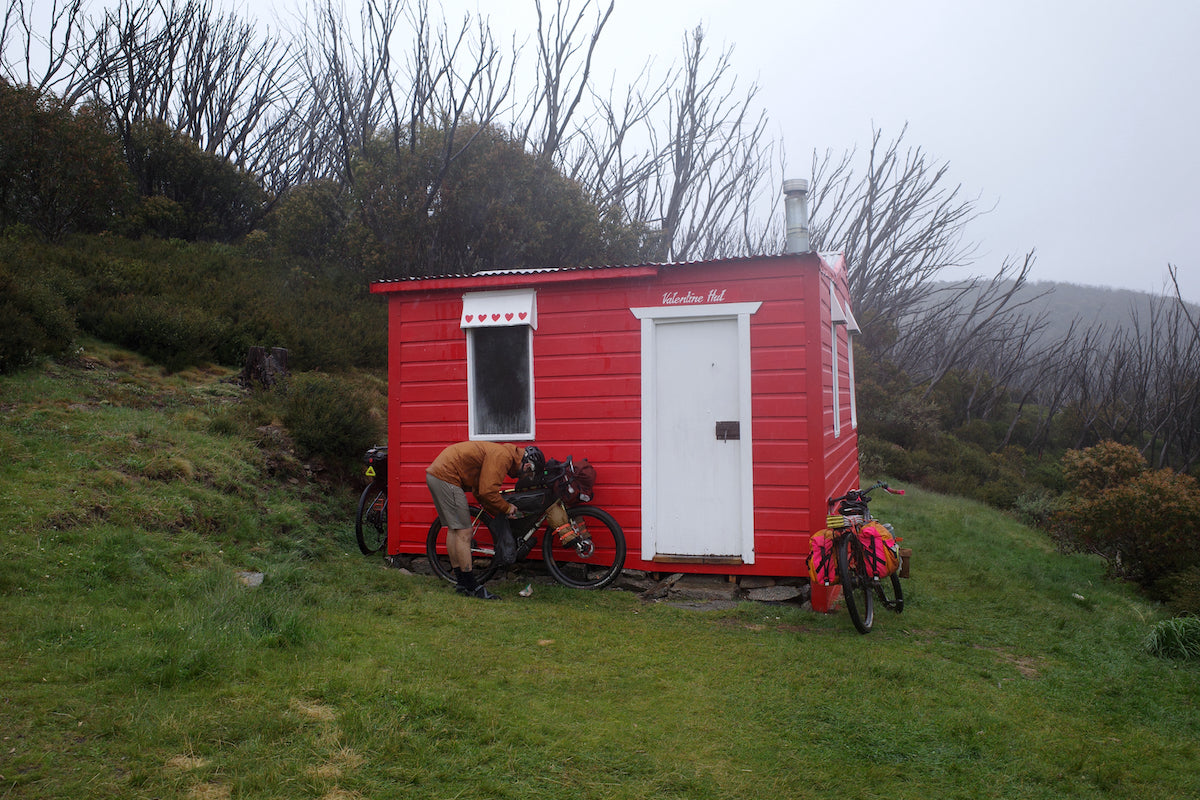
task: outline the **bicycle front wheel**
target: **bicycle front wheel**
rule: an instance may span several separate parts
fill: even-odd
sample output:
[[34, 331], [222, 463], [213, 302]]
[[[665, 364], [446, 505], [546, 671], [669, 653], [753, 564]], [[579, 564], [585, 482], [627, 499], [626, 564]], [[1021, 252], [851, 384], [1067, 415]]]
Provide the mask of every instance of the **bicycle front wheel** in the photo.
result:
[[903, 611], [904, 603], [903, 593], [900, 580], [896, 572], [891, 575], [877, 579], [874, 583], [874, 589], [876, 597], [886, 608], [898, 614]]
[[840, 578], [847, 609], [856, 628], [860, 633], [865, 634], [870, 631], [873, 623], [874, 599], [873, 580], [867, 571], [861, 542], [852, 530], [839, 538], [836, 551]]
[[[494, 576], [498, 569], [494, 564], [495, 550], [491, 533], [487, 525], [489, 516], [477, 506], [469, 506], [472, 522], [471, 548], [472, 568], [478, 582], [482, 584]], [[451, 583], [456, 582], [447, 548], [447, 528], [439, 517], [434, 519], [427, 534], [426, 555], [433, 570], [438, 576]]]
[[621, 573], [626, 553], [626, 544], [622, 529], [613, 517], [604, 510], [589, 506], [578, 506], [568, 509], [568, 516], [572, 524], [572, 531], [566, 534], [566, 539], [574, 539], [564, 544], [564, 535], [547, 530], [543, 537], [543, 559], [549, 571], [558, 582], [568, 587], [584, 589], [599, 589], [611, 584]]
[[386, 489], [373, 482], [363, 491], [359, 501], [355, 527], [358, 546], [364, 555], [371, 555], [382, 549], [386, 544], [387, 532], [386, 518], [387, 498]]

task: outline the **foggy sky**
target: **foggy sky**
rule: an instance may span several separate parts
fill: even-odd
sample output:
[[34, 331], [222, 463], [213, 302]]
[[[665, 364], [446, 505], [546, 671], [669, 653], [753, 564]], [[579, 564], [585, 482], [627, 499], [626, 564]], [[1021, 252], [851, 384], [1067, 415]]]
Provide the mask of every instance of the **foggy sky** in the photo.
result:
[[[892, 2], [788, 0], [618, 0], [602, 42], [595, 79], [605, 83], [614, 70], [629, 77], [651, 55], [664, 62], [678, 61], [685, 32], [702, 23], [714, 48], [731, 45], [740, 86], [756, 82], [775, 137], [785, 142], [790, 177], [807, 177], [812, 153], [868, 147], [874, 127], [890, 142], [907, 123], [906, 144], [922, 148], [932, 161], [950, 164], [949, 178], [988, 213], [967, 228], [968, 238], [980, 244], [974, 273], [991, 275], [1004, 259], [1037, 250], [1032, 278], [1159, 292], [1167, 283], [1167, 263], [1177, 265], [1185, 298], [1200, 302], [1200, 246], [1194, 231], [1200, 218], [1200, 165], [1194, 145], [1200, 96], [1200, 4], [1189, 0], [1075, 0], [984, 2], [973, 0], [896, 0]], [[470, 8], [490, 17], [496, 34], [534, 31], [533, 0], [445, 0], [448, 20]]]
[[[772, 136], [785, 146], [789, 177], [808, 177], [813, 151], [838, 153], [868, 146], [875, 127], [889, 143], [907, 125], [904, 144], [922, 149], [930, 162], [949, 164], [949, 181], [987, 213], [966, 228], [967, 239], [979, 245], [972, 274], [993, 275], [1003, 260], [1036, 251], [1032, 278], [1158, 292], [1167, 285], [1167, 263], [1177, 266], [1185, 299], [1200, 303], [1200, 246], [1194, 233], [1200, 214], [1200, 163], [1192, 145], [1200, 112], [1200, 60], [1193, 53], [1200, 41], [1200, 3], [1189, 0], [887, 0], [618, 0], [598, 50], [592, 79], [599, 85], [628, 83], [651, 56], [661, 68], [680, 59], [684, 34], [702, 23], [714, 50], [733, 46], [732, 64], [741, 88], [757, 81]], [[451, 30], [468, 10], [488, 18], [498, 42], [523, 41], [531, 55], [536, 25], [533, 0], [440, 0]], [[276, 22], [305, 0], [246, 0], [247, 13]], [[349, 16], [357, 16], [358, 0], [345, 0]]]

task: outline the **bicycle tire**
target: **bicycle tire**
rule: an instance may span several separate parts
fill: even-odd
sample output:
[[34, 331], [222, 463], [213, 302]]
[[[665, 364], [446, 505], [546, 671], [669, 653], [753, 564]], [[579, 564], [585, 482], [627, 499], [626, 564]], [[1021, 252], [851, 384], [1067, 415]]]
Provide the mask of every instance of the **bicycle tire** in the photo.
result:
[[612, 583], [621, 574], [626, 554], [626, 541], [621, 527], [608, 512], [594, 506], [576, 506], [568, 509], [568, 518], [586, 523], [589, 542], [578, 546], [562, 546], [560, 538], [547, 529], [543, 536], [543, 559], [551, 575], [560, 583], [571, 588], [588, 589], [600, 589]]
[[902, 613], [904, 606], [903, 592], [900, 580], [897, 573], [878, 579], [874, 582], [875, 597], [889, 610], [897, 614]]
[[359, 501], [355, 527], [357, 543], [362, 553], [369, 556], [375, 554], [385, 546], [387, 541], [387, 528], [386, 519], [387, 497], [386, 489], [373, 482], [364, 489]]
[[836, 549], [839, 573], [846, 605], [854, 625], [861, 634], [869, 633], [873, 624], [874, 600], [873, 580], [867, 572], [861, 543], [856, 534], [852, 531], [840, 537]]
[[[482, 584], [493, 577], [499, 568], [493, 564], [495, 551], [490, 530], [487, 528], [488, 515], [477, 506], [469, 506], [472, 523], [472, 569], [478, 583]], [[447, 528], [443, 525], [439, 516], [434, 519], [429, 528], [426, 543], [426, 555], [431, 567], [436, 575], [451, 583], [456, 583], [446, 546]]]

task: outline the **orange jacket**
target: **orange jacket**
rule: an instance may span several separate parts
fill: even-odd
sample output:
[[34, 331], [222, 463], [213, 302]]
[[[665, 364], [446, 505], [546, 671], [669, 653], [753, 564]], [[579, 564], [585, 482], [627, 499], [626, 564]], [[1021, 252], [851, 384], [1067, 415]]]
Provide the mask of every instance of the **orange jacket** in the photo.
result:
[[465, 491], [471, 491], [479, 502], [492, 514], [506, 515], [515, 507], [500, 497], [499, 491], [506, 477], [518, 478], [525, 447], [482, 441], [466, 441], [446, 447], [427, 469], [427, 473], [443, 481], [460, 486]]

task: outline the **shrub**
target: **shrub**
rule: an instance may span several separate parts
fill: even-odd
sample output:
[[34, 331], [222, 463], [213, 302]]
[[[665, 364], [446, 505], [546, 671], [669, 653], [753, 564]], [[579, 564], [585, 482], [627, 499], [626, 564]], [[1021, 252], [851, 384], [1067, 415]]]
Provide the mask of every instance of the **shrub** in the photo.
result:
[[72, 344], [76, 331], [74, 317], [59, 294], [45, 285], [24, 281], [0, 263], [0, 375], [29, 366], [44, 356], [58, 356], [66, 353]]
[[104, 108], [89, 104], [74, 110], [58, 97], [27, 86], [15, 86], [0, 77], [0, 229], [12, 224], [25, 224], [50, 241], [72, 231], [103, 231], [129, 198], [129, 172], [121, 158], [116, 136], [110, 129]]
[[1061, 507], [1058, 497], [1047, 489], [1039, 487], [1025, 492], [1017, 497], [1013, 505], [1013, 509], [1017, 517], [1025, 524], [1034, 527], [1044, 528], [1048, 526]]
[[1068, 497], [1060, 520], [1068, 533], [1085, 546], [1105, 556], [1117, 574], [1131, 579], [1153, 592], [1168, 577], [1186, 571], [1200, 563], [1197, 533], [1200, 529], [1200, 482], [1190, 476], [1176, 473], [1169, 469], [1147, 470], [1144, 461], [1135, 449], [1107, 442], [1084, 451], [1073, 451], [1064, 456], [1064, 471], [1068, 482], [1076, 488]]
[[936, 491], [975, 499], [998, 508], [1008, 509], [1013, 507], [1021, 495], [1032, 490], [1035, 486], [1023, 477], [1020, 470], [1000, 455], [987, 453], [977, 445], [966, 443], [951, 435], [943, 433], [938, 435], [927, 446], [909, 454], [910, 473], [890, 472], [899, 478], [917, 482]]
[[931, 444], [937, 437], [939, 429], [937, 406], [911, 393], [898, 393], [868, 381], [863, 381], [859, 386], [859, 407], [863, 409], [860, 426], [860, 435], [873, 436], [909, 450]]
[[315, 373], [302, 373], [293, 376], [280, 384], [278, 390], [283, 396], [283, 421], [303, 455], [331, 457], [340, 460], [355, 458], [379, 440], [381, 432], [368, 402], [356, 388], [333, 376]]
[[200, 148], [188, 137], [160, 120], [140, 120], [132, 126], [126, 149], [126, 157], [141, 197], [163, 199], [145, 201], [130, 222], [134, 232], [144, 231], [162, 237], [230, 241], [250, 231], [262, 214], [265, 203], [264, 192], [252, 176], [225, 159]]
[[322, 180], [299, 186], [287, 194], [266, 220], [273, 242], [289, 257], [342, 262], [349, 251], [347, 230], [350, 224], [350, 211], [343, 191], [334, 181]]
[[893, 475], [905, 480], [910, 480], [912, 473], [911, 459], [906, 451], [898, 445], [871, 436], [861, 435], [858, 440], [860, 473], [866, 475]]
[[1161, 658], [1178, 658], [1186, 660], [1200, 659], [1200, 617], [1186, 616], [1161, 621], [1154, 626], [1144, 642], [1144, 647], [1147, 652]]
[[1000, 445], [1004, 431], [1004, 426], [981, 419], [974, 419], [962, 425], [954, 432], [955, 436], [961, 440], [978, 446], [989, 452], [995, 451]]
[[1070, 450], [1062, 457], [1063, 475], [1070, 488], [1082, 495], [1093, 495], [1124, 483], [1147, 470], [1146, 460], [1136, 448], [1108, 441], [1083, 450]]
[[229, 323], [207, 310], [158, 298], [126, 295], [114, 298], [104, 304], [89, 309], [82, 317], [83, 324], [99, 338], [133, 349], [173, 372], [192, 366], [215, 362], [230, 363], [229, 359], [235, 356], [239, 343]]
[[1180, 614], [1200, 615], [1200, 565], [1195, 565], [1162, 580], [1158, 594], [1169, 599], [1167, 604], [1175, 613]]

